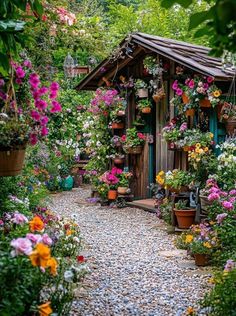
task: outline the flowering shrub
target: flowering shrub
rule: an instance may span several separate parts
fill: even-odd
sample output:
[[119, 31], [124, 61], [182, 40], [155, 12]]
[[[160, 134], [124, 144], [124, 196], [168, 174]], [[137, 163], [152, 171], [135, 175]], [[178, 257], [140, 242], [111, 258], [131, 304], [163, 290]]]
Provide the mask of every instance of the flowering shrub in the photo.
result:
[[118, 95], [118, 91], [114, 89], [103, 90], [101, 89], [97, 89], [95, 93], [95, 97], [92, 99], [90, 108], [89, 109], [90, 112], [94, 114], [99, 114], [103, 113], [103, 115], [107, 115], [106, 111], [110, 111], [108, 110], [112, 107], [114, 107], [118, 104], [122, 103], [125, 100], [119, 96]]
[[100, 176], [99, 180], [103, 183], [107, 184], [108, 185], [110, 189], [117, 189], [119, 181], [119, 175], [123, 174], [122, 173], [122, 169], [121, 169], [114, 167], [113, 167], [111, 171], [107, 171], [101, 176]]
[[183, 186], [189, 186], [191, 182], [192, 182], [194, 178], [189, 172], [181, 170], [175, 169], [174, 170], [166, 172], [162, 171], [159, 172], [156, 177], [156, 182], [162, 186], [165, 186], [165, 188], [170, 188], [179, 189]]

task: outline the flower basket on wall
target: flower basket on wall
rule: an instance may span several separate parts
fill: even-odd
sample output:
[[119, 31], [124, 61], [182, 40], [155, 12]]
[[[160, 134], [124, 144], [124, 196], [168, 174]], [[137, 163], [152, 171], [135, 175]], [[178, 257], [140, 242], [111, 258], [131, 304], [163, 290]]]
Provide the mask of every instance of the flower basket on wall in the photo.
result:
[[119, 123], [113, 122], [112, 125], [112, 129], [123, 129], [124, 127], [124, 123], [123, 122]]
[[142, 152], [143, 146], [137, 146], [135, 147], [126, 147], [124, 148], [126, 152], [126, 153], [131, 154], [141, 154]]
[[147, 114], [151, 113], [151, 107], [146, 107], [141, 110], [143, 114]]
[[140, 89], [137, 89], [137, 94], [139, 98], [147, 98], [148, 96], [148, 89], [144, 88]]
[[25, 147], [22, 147], [18, 149], [5, 150], [1, 150], [0, 148], [0, 176], [15, 176], [20, 174], [23, 168], [24, 161], [25, 157], [25, 153], [26, 151]]
[[128, 194], [126, 193], [130, 190], [129, 189], [128, 187], [118, 187], [117, 191], [119, 195], [120, 194], [123, 195]]
[[236, 117], [235, 119], [233, 118], [229, 118], [226, 122], [226, 126], [225, 124], [227, 134], [232, 135], [235, 133], [236, 127]]
[[195, 114], [195, 109], [188, 109], [187, 111], [186, 109], [185, 115], [188, 116], [193, 117]]

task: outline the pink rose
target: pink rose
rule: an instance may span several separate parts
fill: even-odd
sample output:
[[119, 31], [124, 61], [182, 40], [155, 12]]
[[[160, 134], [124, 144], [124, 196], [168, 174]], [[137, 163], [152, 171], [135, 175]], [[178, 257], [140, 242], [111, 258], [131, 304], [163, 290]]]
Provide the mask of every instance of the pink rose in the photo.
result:
[[30, 255], [32, 252], [32, 244], [30, 240], [26, 238], [19, 238], [12, 240], [10, 244], [14, 249], [13, 255], [22, 255], [20, 254]]

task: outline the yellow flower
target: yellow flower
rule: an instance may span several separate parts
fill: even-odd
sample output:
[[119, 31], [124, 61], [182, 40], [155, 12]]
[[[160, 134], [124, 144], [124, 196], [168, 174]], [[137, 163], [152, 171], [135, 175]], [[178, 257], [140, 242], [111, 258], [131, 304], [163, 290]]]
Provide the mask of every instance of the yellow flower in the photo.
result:
[[47, 267], [50, 268], [50, 272], [54, 277], [57, 273], [57, 268], [58, 264], [55, 258], [51, 257], [53, 258], [50, 258], [47, 262]]
[[38, 305], [39, 315], [40, 316], [48, 316], [53, 313], [51, 306], [50, 307], [51, 302], [48, 302], [43, 304], [39, 306]]
[[198, 148], [202, 147], [201, 146], [201, 144], [200, 143], [196, 143], [195, 147], [196, 146]]
[[31, 262], [33, 266], [39, 266], [43, 268], [45, 268], [47, 267], [47, 263], [48, 261], [51, 257], [51, 252], [49, 247], [41, 243], [38, 243], [35, 249], [29, 257], [30, 257]]
[[204, 241], [203, 246], [209, 249], [212, 248], [211, 244], [209, 242], [205, 242]]
[[193, 236], [191, 235], [186, 235], [185, 243], [191, 243], [193, 239]]
[[194, 308], [192, 307], [188, 307], [186, 313], [186, 315], [194, 315]]
[[163, 170], [159, 172], [160, 177], [161, 176], [165, 174], [165, 172]]
[[210, 133], [210, 138], [213, 138], [214, 136], [214, 134], [212, 133]]
[[199, 149], [199, 153], [202, 154], [204, 153], [204, 151], [201, 147], [201, 149]]
[[200, 150], [202, 149], [196, 148], [195, 151], [196, 153], [200, 153]]
[[209, 148], [207, 147], [205, 147], [204, 150], [206, 152], [208, 152]]
[[215, 280], [212, 276], [208, 281], [209, 284], [215, 284]]
[[217, 98], [221, 95], [221, 92], [218, 90], [217, 90], [213, 92], [214, 97]]
[[67, 236], [69, 236], [73, 234], [74, 233], [76, 232], [73, 230], [67, 230], [66, 233]]

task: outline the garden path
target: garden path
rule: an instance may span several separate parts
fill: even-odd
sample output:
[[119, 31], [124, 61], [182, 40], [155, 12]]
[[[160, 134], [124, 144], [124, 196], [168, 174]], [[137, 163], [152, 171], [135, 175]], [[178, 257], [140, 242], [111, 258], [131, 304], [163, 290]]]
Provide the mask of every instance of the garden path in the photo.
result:
[[196, 301], [203, 296], [203, 292], [208, 288], [208, 279], [211, 272], [206, 268], [197, 268], [191, 259], [187, 256], [185, 251], [177, 250], [174, 244], [176, 236], [167, 234], [165, 225], [154, 214], [133, 208], [126, 208], [120, 209], [88, 204], [86, 200], [90, 193], [89, 188], [79, 188], [69, 192], [65, 192], [52, 196], [53, 207], [60, 215], [74, 218], [81, 228], [81, 234], [84, 240], [85, 248], [84, 252], [92, 273], [85, 278], [83, 288], [77, 290], [77, 298], [72, 307], [71, 315], [90, 316], [127, 316], [131, 315], [144, 316], [176, 316], [185, 315], [186, 309], [190, 306], [197, 307]]

